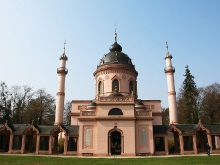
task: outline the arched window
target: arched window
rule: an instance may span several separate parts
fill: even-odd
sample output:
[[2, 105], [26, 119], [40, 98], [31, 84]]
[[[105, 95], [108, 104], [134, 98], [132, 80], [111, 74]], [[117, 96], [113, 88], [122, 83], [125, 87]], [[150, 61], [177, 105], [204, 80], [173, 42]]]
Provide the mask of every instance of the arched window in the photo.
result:
[[112, 90], [113, 92], [116, 88], [118, 92], [119, 90], [119, 83], [117, 79], [114, 79], [112, 83]]
[[114, 108], [110, 110], [108, 114], [109, 116], [112, 115], [123, 115], [123, 112], [118, 108]]
[[101, 94], [103, 92], [102, 87], [103, 86], [101, 80], [98, 85], [98, 94]]
[[129, 83], [129, 91], [130, 93], [134, 92], [133, 89], [133, 82], [131, 80]]

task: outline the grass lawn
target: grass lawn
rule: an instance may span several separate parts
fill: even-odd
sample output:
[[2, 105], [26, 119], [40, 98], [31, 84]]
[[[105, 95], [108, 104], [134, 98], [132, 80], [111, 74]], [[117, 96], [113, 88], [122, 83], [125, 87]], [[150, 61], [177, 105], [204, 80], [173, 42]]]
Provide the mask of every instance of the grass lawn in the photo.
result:
[[128, 165], [141, 165], [145, 164], [156, 165], [188, 165], [196, 165], [194, 164], [203, 165], [208, 165], [213, 164], [217, 165], [220, 164], [220, 156], [194, 156], [172, 157], [158, 157], [150, 158], [146, 157], [140, 158], [108, 158], [87, 158], [65, 157], [61, 157], [39, 156], [22, 156], [6, 155], [2, 156], [1, 154], [0, 159], [0, 165], [8, 164], [17, 165], [63, 165], [61, 164], [69, 165], [67, 164], [76, 165]]

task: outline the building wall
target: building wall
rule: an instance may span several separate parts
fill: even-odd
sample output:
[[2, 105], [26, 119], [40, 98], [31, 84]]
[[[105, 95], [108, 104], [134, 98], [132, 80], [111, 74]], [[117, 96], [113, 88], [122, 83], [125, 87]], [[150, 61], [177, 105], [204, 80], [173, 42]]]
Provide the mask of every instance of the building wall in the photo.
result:
[[108, 117], [108, 115], [109, 111], [113, 108], [118, 108], [123, 112], [123, 116], [130, 117], [134, 117], [134, 105], [130, 104], [132, 105], [113, 105], [109, 104], [111, 105], [98, 105], [97, 108], [97, 117], [99, 117], [103, 116]]
[[98, 91], [98, 85], [100, 81], [104, 84], [103, 87], [102, 93], [100, 93], [100, 96], [109, 96], [112, 92], [112, 83], [114, 79], [117, 79], [119, 82], [119, 90], [118, 88], [119, 93], [120, 93], [126, 96], [132, 94], [129, 91], [129, 82], [132, 81], [133, 81], [133, 90], [134, 94], [136, 93], [135, 88], [136, 90], [136, 77], [130, 74], [118, 73], [108, 73], [110, 74], [105, 74], [99, 75], [96, 79], [96, 83], [95, 87], [96, 95], [97, 96], [99, 92]]
[[153, 131], [152, 122], [150, 119], [149, 121], [145, 120], [139, 120], [137, 121], [135, 126], [136, 130], [136, 142], [135, 140], [136, 148], [136, 153], [137, 155], [141, 153], [151, 154], [154, 153], [154, 146]]

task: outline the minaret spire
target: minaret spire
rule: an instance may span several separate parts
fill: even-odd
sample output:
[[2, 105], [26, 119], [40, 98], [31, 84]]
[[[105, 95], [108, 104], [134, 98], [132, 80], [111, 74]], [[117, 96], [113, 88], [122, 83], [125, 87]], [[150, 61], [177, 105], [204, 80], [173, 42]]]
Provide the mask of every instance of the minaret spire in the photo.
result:
[[66, 67], [66, 62], [68, 59], [65, 53], [65, 48], [66, 40], [64, 43], [64, 51], [62, 55], [60, 57], [60, 66], [57, 70], [58, 78], [58, 88], [56, 96], [56, 106], [55, 119], [55, 123], [53, 124], [58, 125], [63, 124], [63, 117], [64, 109], [65, 93], [65, 78], [68, 71]]
[[165, 73], [167, 78], [168, 92], [168, 96], [169, 112], [170, 124], [178, 124], [177, 110], [176, 101], [176, 94], [175, 90], [174, 75], [175, 69], [172, 65], [172, 55], [169, 53], [168, 48], [168, 41], [166, 41], [166, 47], [167, 51], [165, 57], [166, 62], [166, 66], [164, 70]]
[[64, 53], [62, 54], [65, 54], [65, 50], [66, 40], [64, 42]]
[[166, 40], [166, 47], [168, 53], [168, 40]]
[[114, 33], [115, 42], [117, 42], [117, 35], [116, 30], [117, 28], [115, 23], [115, 35]]

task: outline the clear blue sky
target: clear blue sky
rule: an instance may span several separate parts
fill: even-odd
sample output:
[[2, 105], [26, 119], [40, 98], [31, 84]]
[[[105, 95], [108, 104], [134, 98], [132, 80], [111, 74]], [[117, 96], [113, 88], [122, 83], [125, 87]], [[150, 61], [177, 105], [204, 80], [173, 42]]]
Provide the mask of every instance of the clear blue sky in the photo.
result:
[[162, 100], [162, 107], [168, 107], [167, 94], [167, 86], [166, 77], [164, 73], [165, 62], [164, 57], [166, 50], [165, 42], [167, 38], [169, 42], [169, 50], [173, 57], [173, 65], [176, 69], [175, 78], [176, 92], [178, 92], [184, 79], [185, 66], [188, 65], [198, 87], [206, 86], [216, 82], [220, 83], [220, 0], [109, 0], [0, 0], [0, 81], [4, 81], [8, 86], [17, 85], [28, 85], [32, 87], [36, 90], [40, 88], [45, 88], [47, 92], [55, 96], [57, 91], [57, 75], [56, 70], [59, 66], [59, 58], [63, 51], [63, 43], [66, 38], [66, 53], [68, 57], [67, 66], [69, 72], [66, 78], [66, 100], [94, 99], [94, 79], [93, 74], [103, 55], [109, 52], [109, 47], [114, 41], [114, 24], [117, 24], [118, 42], [123, 48], [123, 52], [128, 54], [139, 73], [138, 80], [138, 90], [139, 98], [149, 100], [153, 99]]

